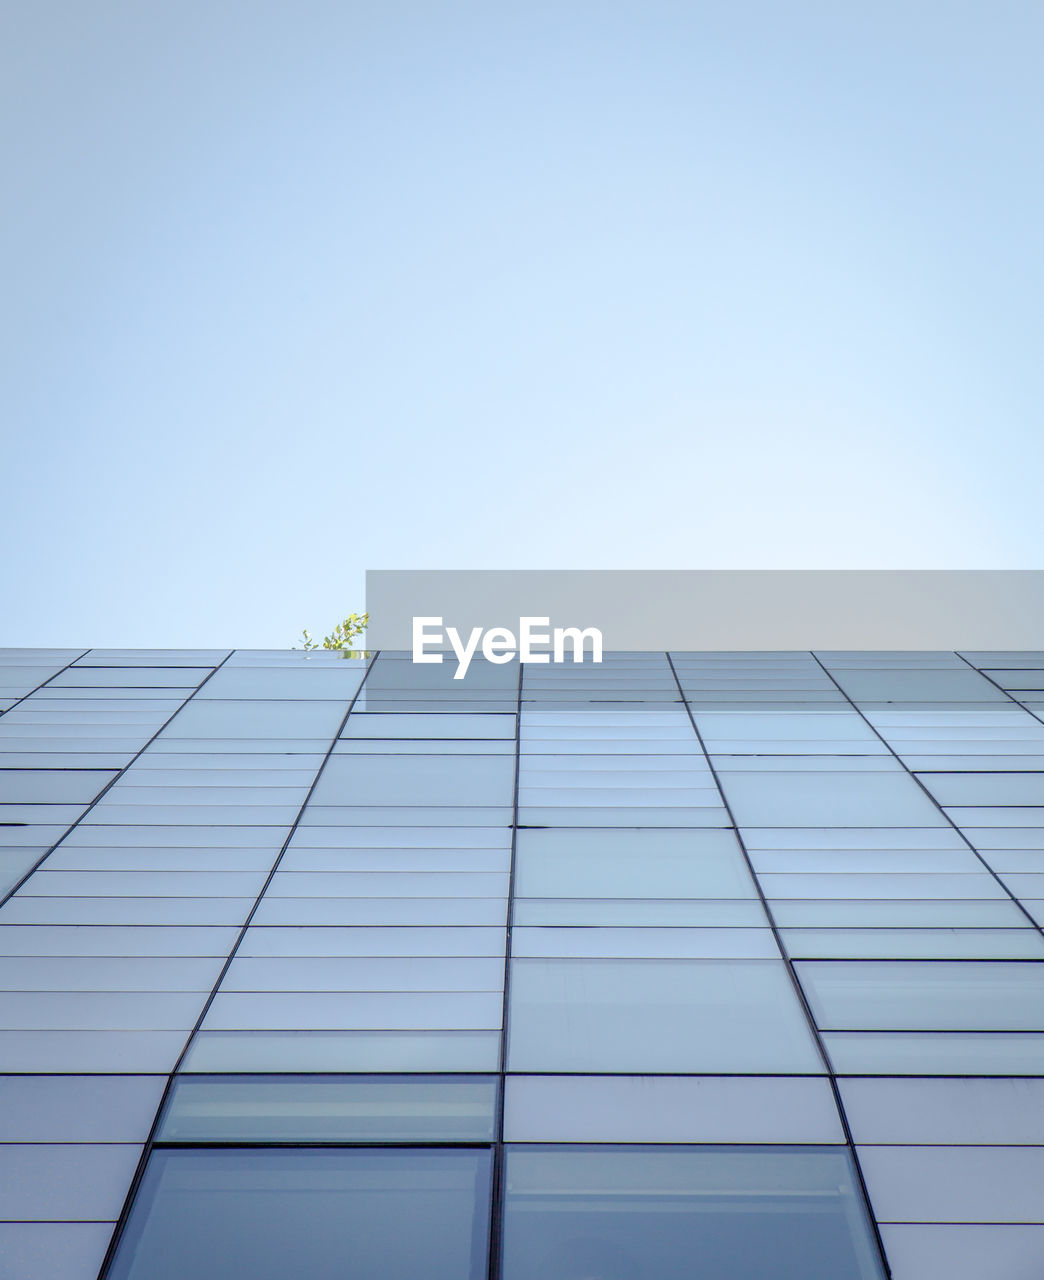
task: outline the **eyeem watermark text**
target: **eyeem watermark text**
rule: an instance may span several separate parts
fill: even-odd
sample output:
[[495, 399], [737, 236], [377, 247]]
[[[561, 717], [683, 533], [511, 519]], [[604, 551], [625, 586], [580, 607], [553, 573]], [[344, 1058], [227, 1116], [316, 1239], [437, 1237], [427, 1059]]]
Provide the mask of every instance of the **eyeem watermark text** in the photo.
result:
[[564, 663], [567, 648], [571, 650], [573, 663], [584, 662], [585, 644], [589, 643], [592, 662], [602, 662], [602, 632], [596, 628], [557, 627], [550, 630], [550, 617], [520, 617], [517, 634], [506, 627], [472, 628], [465, 641], [453, 626], [443, 628], [443, 617], [414, 617], [412, 655], [413, 663], [443, 663], [444, 653], [436, 651], [445, 648], [447, 640], [458, 661], [454, 679], [463, 679], [478, 649], [486, 660], [500, 664], [517, 658], [524, 663]]

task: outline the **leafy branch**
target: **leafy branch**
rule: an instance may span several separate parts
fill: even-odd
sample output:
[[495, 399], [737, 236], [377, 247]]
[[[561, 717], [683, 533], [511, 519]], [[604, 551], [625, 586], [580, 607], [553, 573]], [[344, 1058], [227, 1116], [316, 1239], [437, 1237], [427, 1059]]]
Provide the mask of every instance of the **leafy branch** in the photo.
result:
[[366, 612], [362, 614], [352, 613], [341, 622], [337, 623], [330, 634], [325, 636], [320, 642], [313, 639], [307, 629], [302, 630], [302, 644], [293, 648], [299, 647], [306, 651], [322, 649], [339, 651], [344, 658], [369, 657], [368, 651], [354, 649], [353, 644], [365, 631], [370, 615]]

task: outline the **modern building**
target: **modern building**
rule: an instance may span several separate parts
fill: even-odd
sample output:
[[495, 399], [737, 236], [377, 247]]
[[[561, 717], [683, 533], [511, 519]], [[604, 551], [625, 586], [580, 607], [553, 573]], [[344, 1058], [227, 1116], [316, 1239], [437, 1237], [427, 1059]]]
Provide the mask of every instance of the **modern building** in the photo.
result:
[[288, 1280], [1041, 1280], [1044, 1256], [1044, 652], [610, 653], [598, 667], [472, 663], [465, 680], [395, 652], [356, 662], [328, 652], [6, 651], [0, 668], [0, 1027], [0, 1274], [7, 1280]]

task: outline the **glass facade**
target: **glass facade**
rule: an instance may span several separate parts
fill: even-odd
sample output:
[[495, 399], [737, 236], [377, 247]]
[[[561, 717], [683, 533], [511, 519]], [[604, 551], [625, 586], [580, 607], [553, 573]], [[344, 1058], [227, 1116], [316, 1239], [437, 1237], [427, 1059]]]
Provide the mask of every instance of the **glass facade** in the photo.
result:
[[1044, 653], [615, 653], [596, 666], [473, 662], [465, 679], [388, 651], [358, 662], [325, 652], [52, 650], [0, 652], [0, 1271], [22, 1280], [149, 1280], [236, 1275], [352, 1280], [620, 1280], [704, 1276], [711, 1280], [1029, 1280], [1044, 1273]]

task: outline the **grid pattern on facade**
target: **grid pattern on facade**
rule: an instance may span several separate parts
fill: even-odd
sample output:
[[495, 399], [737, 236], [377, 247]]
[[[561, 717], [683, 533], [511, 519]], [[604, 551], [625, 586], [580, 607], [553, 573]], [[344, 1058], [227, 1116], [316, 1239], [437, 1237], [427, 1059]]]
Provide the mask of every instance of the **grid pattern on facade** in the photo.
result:
[[608, 655], [600, 666], [473, 663], [465, 680], [392, 652], [355, 662], [336, 655], [245, 651], [7, 651], [0, 658], [0, 1100], [0, 1257], [18, 1280], [309, 1274], [408, 1277], [576, 1280], [681, 1279], [695, 1250], [713, 1275], [757, 1278], [1031, 1280], [1044, 1264], [1044, 653], [641, 653]]

